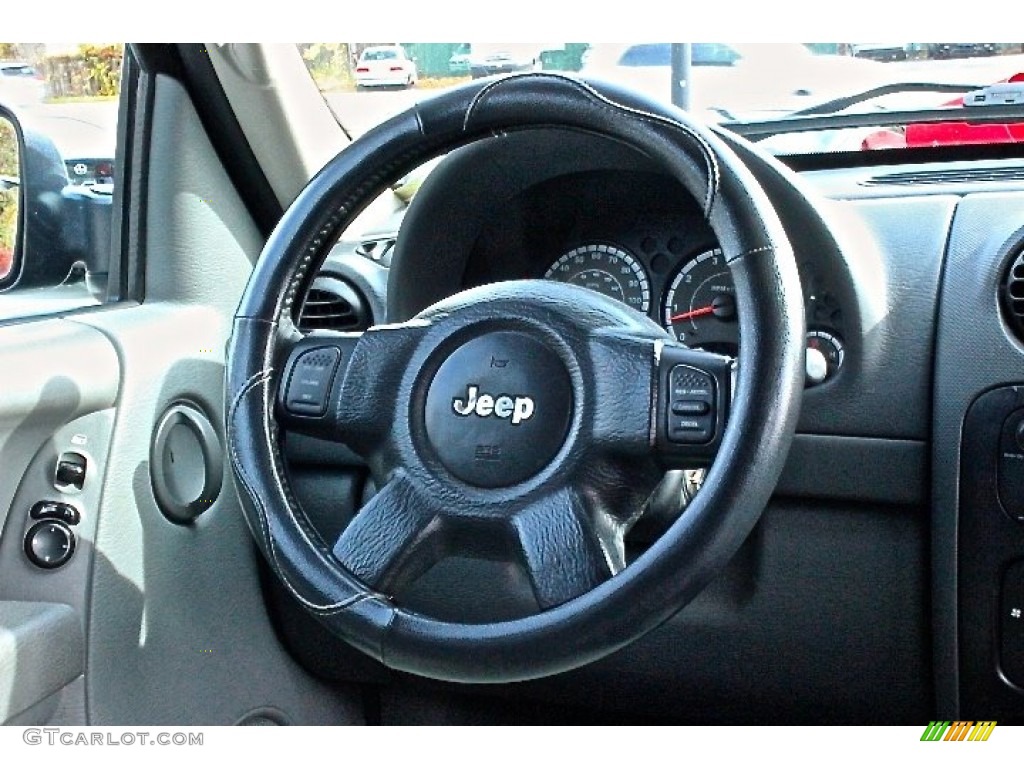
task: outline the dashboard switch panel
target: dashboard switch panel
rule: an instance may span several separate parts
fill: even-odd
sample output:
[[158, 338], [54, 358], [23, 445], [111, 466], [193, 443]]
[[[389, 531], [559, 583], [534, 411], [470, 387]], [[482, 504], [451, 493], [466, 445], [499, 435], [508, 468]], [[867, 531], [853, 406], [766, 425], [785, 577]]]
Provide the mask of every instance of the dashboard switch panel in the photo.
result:
[[997, 475], [998, 481], [998, 498], [1005, 512], [1013, 519], [1019, 522], [1024, 522], [1024, 449], [1021, 445], [1024, 428], [1024, 408], [1015, 410], [1004, 420], [999, 439]]
[[1011, 682], [1020, 687], [1024, 687], [1024, 560], [1018, 560], [1010, 565], [1004, 573], [1001, 594], [1000, 665], [1004, 676]]

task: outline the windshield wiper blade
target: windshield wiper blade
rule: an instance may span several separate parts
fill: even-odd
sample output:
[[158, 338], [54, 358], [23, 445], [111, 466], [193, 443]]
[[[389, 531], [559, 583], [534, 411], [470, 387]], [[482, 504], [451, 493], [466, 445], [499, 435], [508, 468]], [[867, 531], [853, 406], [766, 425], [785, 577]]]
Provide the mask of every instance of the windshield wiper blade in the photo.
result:
[[1024, 108], [1020, 105], [993, 105], [979, 109], [951, 108], [927, 110], [906, 110], [886, 112], [818, 115], [779, 118], [753, 122], [732, 121], [719, 123], [719, 127], [725, 128], [736, 134], [752, 140], [756, 140], [782, 134], [834, 130], [847, 128], [900, 126], [917, 123], [948, 123], [989, 124], [1024, 123]]
[[926, 92], [941, 93], [966, 93], [971, 91], [983, 89], [984, 85], [956, 84], [952, 83], [902, 82], [880, 86], [809, 107], [790, 113], [791, 117], [808, 116], [829, 114], [842, 111], [858, 104], [889, 95], [904, 93]]

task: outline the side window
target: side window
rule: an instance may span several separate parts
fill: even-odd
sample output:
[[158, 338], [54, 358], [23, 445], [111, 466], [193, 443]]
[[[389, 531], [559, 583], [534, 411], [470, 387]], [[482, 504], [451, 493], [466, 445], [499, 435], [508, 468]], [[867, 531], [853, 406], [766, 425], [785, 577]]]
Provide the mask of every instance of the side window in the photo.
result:
[[118, 108], [124, 47], [119, 44], [0, 43], [0, 178], [0, 321], [58, 313], [107, 302], [107, 279], [110, 270]]

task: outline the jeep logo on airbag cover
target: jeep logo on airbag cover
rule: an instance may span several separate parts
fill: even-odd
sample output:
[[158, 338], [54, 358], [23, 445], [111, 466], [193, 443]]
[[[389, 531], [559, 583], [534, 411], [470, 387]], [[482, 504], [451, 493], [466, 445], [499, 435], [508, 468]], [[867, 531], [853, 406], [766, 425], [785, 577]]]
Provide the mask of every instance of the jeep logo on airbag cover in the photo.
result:
[[468, 385], [466, 396], [453, 399], [452, 408], [460, 416], [468, 416], [472, 414], [481, 417], [493, 417], [503, 419], [511, 419], [511, 425], [517, 425], [533, 416], [535, 409], [535, 404], [533, 398], [526, 396], [519, 396], [479, 394], [479, 388], [475, 385]]
[[490, 488], [514, 485], [536, 474], [554, 458], [566, 438], [575, 400], [568, 371], [559, 354], [533, 335], [518, 331], [497, 331], [474, 338], [454, 350], [440, 365], [429, 384], [423, 413], [430, 450], [452, 475], [472, 485]]

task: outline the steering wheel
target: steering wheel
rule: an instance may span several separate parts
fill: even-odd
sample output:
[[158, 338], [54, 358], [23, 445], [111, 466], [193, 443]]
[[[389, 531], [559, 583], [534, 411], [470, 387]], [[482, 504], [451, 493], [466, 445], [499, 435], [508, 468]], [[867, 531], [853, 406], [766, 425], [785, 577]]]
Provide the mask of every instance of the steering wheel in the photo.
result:
[[[426, 101], [365, 134], [328, 163], [288, 208], [263, 250], [238, 308], [228, 352], [226, 428], [233, 472], [250, 528], [267, 561], [291, 594], [337, 635], [391, 668], [440, 679], [468, 682], [508, 682], [553, 674], [591, 662], [635, 640], [673, 615], [702, 589], [749, 535], [777, 482], [796, 423], [803, 376], [804, 305], [793, 253], [776, 214], [748, 170], [713, 134], [676, 110], [607, 85], [540, 73], [469, 83]], [[292, 316], [332, 243], [361, 210], [392, 183], [428, 159], [480, 139], [499, 140], [505, 132], [546, 126], [591, 132], [629, 144], [652, 158], [699, 202], [733, 273], [742, 343], [737, 361], [682, 346], [651, 320], [608, 297], [571, 285], [535, 279], [476, 287], [445, 299], [404, 322], [373, 327], [363, 333], [297, 332]], [[525, 569], [537, 601], [538, 612], [513, 620], [476, 624], [442, 621], [403, 607], [392, 597], [396, 587], [450, 553], [501, 559]], [[307, 520], [289, 488], [280, 443], [282, 428], [344, 443], [364, 457], [380, 489], [334, 542], [324, 541]], [[622, 540], [667, 469], [710, 465], [703, 487], [682, 516], [647, 551], [627, 565]], [[416, 269], [430, 270], [431, 253], [422, 253]]]

